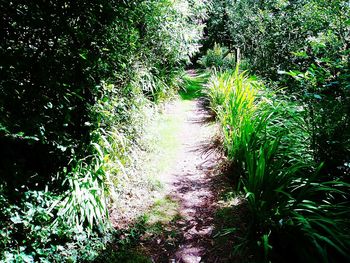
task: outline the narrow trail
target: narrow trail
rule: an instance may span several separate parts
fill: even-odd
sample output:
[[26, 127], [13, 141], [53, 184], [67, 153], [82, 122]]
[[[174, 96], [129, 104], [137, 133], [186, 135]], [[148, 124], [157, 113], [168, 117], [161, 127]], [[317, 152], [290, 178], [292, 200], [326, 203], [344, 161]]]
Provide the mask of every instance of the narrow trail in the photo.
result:
[[[182, 145], [177, 153], [177, 159], [173, 167], [161, 176], [161, 180], [165, 185], [167, 196], [179, 203], [179, 209], [180, 219], [175, 222], [173, 227], [178, 230], [179, 234], [173, 242], [172, 246], [166, 246], [165, 240], [158, 240], [154, 246], [151, 253], [153, 262], [175, 262], [184, 263], [215, 262], [216, 260], [207, 260], [213, 247], [214, 215], [217, 197], [214, 180], [218, 172], [218, 166], [221, 156], [213, 145], [212, 138], [215, 132], [215, 125], [210, 122], [211, 116], [205, 108], [203, 99], [197, 99], [188, 102], [189, 106], [185, 117], [177, 136], [179, 136]], [[179, 114], [183, 114], [180, 109], [180, 101], [176, 101], [167, 108], [166, 114], [174, 115]]]

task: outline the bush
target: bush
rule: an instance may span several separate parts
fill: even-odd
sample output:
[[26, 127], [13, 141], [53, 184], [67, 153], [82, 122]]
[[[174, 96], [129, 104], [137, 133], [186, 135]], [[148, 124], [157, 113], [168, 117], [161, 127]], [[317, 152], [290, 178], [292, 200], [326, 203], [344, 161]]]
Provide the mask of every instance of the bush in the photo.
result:
[[[213, 0], [207, 24], [208, 30], [206, 41], [209, 47], [216, 41], [233, 49], [240, 48], [242, 59], [248, 62], [250, 71], [271, 82], [271, 86], [286, 88], [286, 94], [306, 105], [309, 109], [307, 121], [312, 130], [314, 154], [317, 161], [325, 163], [322, 169], [323, 177], [344, 178], [349, 171], [347, 164], [350, 156], [349, 131], [350, 118], [348, 113], [349, 105], [349, 35], [344, 32], [349, 32], [350, 26], [349, 19], [350, 9], [348, 1], [342, 0], [329, 1], [323, 0], [295, 1], [284, 1], [274, 0], [262, 1], [240, 0], [233, 2], [227, 1]], [[279, 74], [287, 72], [292, 74]]]
[[199, 65], [200, 65], [205, 68], [213, 68], [226, 70], [227, 69], [232, 69], [234, 68], [236, 63], [235, 60], [235, 56], [231, 53], [229, 49], [225, 47], [221, 47], [219, 44], [215, 43], [213, 49], [211, 49], [207, 50], [207, 53], [198, 60]]
[[[313, 157], [312, 133], [309, 129], [307, 118], [307, 106], [298, 103], [289, 101], [284, 95], [269, 91], [261, 82], [247, 76], [245, 72], [239, 72], [238, 66], [235, 72], [225, 72], [214, 75], [209, 83], [207, 92], [213, 108], [221, 125], [225, 146], [229, 159], [233, 161], [240, 172], [240, 189], [245, 193], [251, 218], [244, 242], [236, 250], [241, 253], [248, 247], [255, 251], [258, 262], [268, 262], [272, 260], [278, 262], [316, 262], [323, 261], [328, 262], [331, 258], [348, 259], [347, 248], [350, 244], [350, 237], [346, 234], [349, 224], [347, 217], [350, 211], [348, 199], [349, 191], [349, 185], [339, 180], [335, 181], [331, 180], [327, 181], [322, 180], [321, 164], [317, 164]], [[294, 244], [285, 240], [295, 240]], [[312, 253], [306, 248], [312, 248]]]
[[[98, 239], [108, 225], [108, 196], [114, 189], [113, 183], [120, 182], [126, 166], [131, 165], [133, 147], [138, 144], [143, 132], [142, 110], [148, 105], [165, 97], [170, 93], [178, 74], [197, 50], [203, 27], [201, 21], [205, 14], [205, 4], [194, 0], [140, 0], [134, 1], [114, 0], [110, 1], [100, 0], [66, 2], [49, 1], [36, 2], [10, 1], [0, 5], [2, 12], [0, 31], [4, 38], [0, 45], [0, 146], [0, 172], [3, 179], [1, 197], [6, 201], [0, 213], [3, 238], [0, 259], [31, 261], [45, 260], [54, 261], [55, 255], [70, 258], [73, 252], [73, 261], [78, 261], [86, 250], [72, 249], [66, 253], [61, 248], [68, 244], [75, 248], [89, 246], [88, 236]], [[21, 214], [32, 202], [34, 210], [46, 216], [42, 227], [39, 223], [25, 220], [26, 214]], [[25, 196], [32, 192], [50, 197], [47, 202], [36, 204], [41, 197], [36, 195]], [[39, 245], [41, 236], [48, 242]], [[101, 242], [96, 242], [96, 248], [103, 245], [103, 237]]]

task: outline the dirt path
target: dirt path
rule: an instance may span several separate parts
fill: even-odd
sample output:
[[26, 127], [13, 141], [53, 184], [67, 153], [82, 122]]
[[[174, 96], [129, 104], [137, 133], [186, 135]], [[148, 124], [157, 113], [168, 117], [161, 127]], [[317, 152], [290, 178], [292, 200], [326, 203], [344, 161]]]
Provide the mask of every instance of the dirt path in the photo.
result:
[[[237, 241], [244, 232], [245, 226], [245, 203], [233, 193], [232, 183], [225, 174], [230, 171], [223, 153], [221, 141], [216, 138], [218, 127], [203, 98], [193, 98], [192, 93], [165, 104], [162, 113], [149, 129], [150, 135], [155, 141], [155, 151], [147, 154], [141, 181], [128, 188], [118, 202], [122, 205], [111, 211], [112, 222], [117, 231], [115, 239], [99, 257], [96, 262], [108, 262], [151, 263], [219, 263], [246, 262], [232, 253]], [[197, 91], [203, 84], [198, 84], [194, 87]], [[150, 181], [144, 184], [144, 177], [148, 177]]]
[[[167, 195], [173, 200], [177, 201], [179, 205], [178, 211], [181, 218], [174, 223], [173, 228], [178, 230], [178, 234], [170, 246], [165, 244], [168, 240], [160, 240], [154, 241], [152, 251], [152, 262], [180, 262], [187, 263], [208, 262], [207, 259], [213, 246], [214, 214], [217, 197], [214, 190], [215, 184], [214, 179], [218, 172], [217, 165], [218, 167], [220, 156], [214, 146], [213, 148], [212, 138], [215, 131], [215, 124], [208, 122], [211, 118], [204, 106], [204, 102], [200, 98], [189, 102], [190, 104], [178, 135], [181, 141], [181, 146], [177, 154], [177, 160], [172, 168], [161, 176], [161, 180], [165, 186]], [[175, 115], [184, 113], [179, 110], [180, 102], [176, 102], [168, 107], [166, 114]]]

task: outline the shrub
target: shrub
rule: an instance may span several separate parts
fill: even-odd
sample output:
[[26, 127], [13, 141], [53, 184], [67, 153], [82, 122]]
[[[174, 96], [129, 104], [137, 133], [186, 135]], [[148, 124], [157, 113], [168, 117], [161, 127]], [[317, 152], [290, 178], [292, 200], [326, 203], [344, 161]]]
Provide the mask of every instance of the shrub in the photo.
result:
[[[189, 58], [198, 50], [203, 27], [200, 23], [206, 12], [203, 2], [191, 0], [139, 0], [135, 1], [111, 0], [76, 1], [72, 2], [47, 0], [36, 2], [9, 1], [1, 3], [2, 16], [0, 31], [4, 38], [0, 45], [0, 149], [0, 172], [3, 179], [1, 197], [8, 201], [0, 212], [2, 233], [4, 237], [4, 244], [1, 249], [0, 259], [31, 261], [54, 261], [55, 253], [78, 262], [85, 250], [78, 251], [84, 245], [89, 246], [88, 235], [98, 241], [95, 247], [103, 246], [103, 239], [99, 236], [108, 225], [108, 196], [114, 189], [113, 183], [119, 183], [124, 174], [124, 167], [132, 166], [133, 148], [138, 144], [143, 132], [142, 113], [144, 106], [160, 100], [170, 94], [178, 73], [189, 62]], [[13, 223], [10, 218], [25, 217], [22, 213], [30, 203], [37, 204], [39, 196], [33, 195], [27, 200], [25, 196], [32, 191], [51, 196], [45, 205], [33, 206], [42, 214], [46, 214], [44, 225], [31, 222], [24, 232], [24, 221]], [[41, 234], [48, 244], [38, 245]], [[72, 251], [61, 251], [69, 243]]]
[[[324, 162], [322, 173], [324, 177], [343, 178], [349, 173], [348, 162], [350, 154], [349, 133], [349, 73], [349, 35], [344, 32], [349, 32], [350, 26], [349, 20], [350, 10], [348, 1], [342, 0], [328, 1], [324, 0], [290, 1], [271, 0], [265, 1], [238, 0], [234, 2], [217, 0], [213, 0], [207, 22], [207, 36], [204, 43], [210, 48], [214, 40], [233, 49], [241, 49], [242, 60], [249, 62], [249, 70], [270, 82], [270, 86], [287, 87], [286, 94], [298, 100], [302, 104], [309, 108], [307, 121], [309, 126], [313, 128], [312, 132], [314, 156], [318, 162]], [[292, 74], [278, 74], [286, 72]]]
[[[312, 144], [312, 132], [309, 128], [307, 120], [307, 107], [298, 103], [289, 101], [284, 95], [269, 91], [261, 82], [249, 77], [237, 67], [236, 72], [225, 72], [214, 75], [209, 83], [207, 93], [221, 125], [224, 139], [224, 143], [229, 159], [233, 161], [240, 171], [240, 190], [245, 193], [251, 218], [244, 242], [235, 249], [242, 254], [247, 246], [253, 249], [259, 262], [266, 262], [270, 260], [292, 262], [298, 261], [307, 262], [327, 261], [331, 258], [348, 259], [346, 249], [350, 243], [350, 237], [344, 233], [348, 227], [349, 203], [349, 185], [339, 180], [322, 181], [321, 165], [317, 165], [314, 158]], [[294, 233], [297, 233], [297, 241], [293, 243], [284, 240], [295, 240]], [[283, 257], [284, 253], [288, 253], [288, 258]], [[306, 248], [312, 248], [312, 253]]]
[[208, 49], [206, 54], [199, 59], [198, 61], [199, 65], [200, 65], [205, 68], [211, 68], [224, 69], [222, 70], [228, 69], [232, 69], [234, 68], [236, 63], [235, 58], [235, 56], [231, 53], [229, 49], [225, 47], [221, 47], [220, 44], [215, 43], [213, 49]]

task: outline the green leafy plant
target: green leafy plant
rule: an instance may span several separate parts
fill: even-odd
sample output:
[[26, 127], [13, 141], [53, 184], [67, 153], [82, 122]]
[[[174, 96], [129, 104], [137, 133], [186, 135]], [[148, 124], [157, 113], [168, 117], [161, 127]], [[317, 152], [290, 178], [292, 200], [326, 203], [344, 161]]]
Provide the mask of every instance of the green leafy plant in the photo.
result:
[[[91, 1], [59, 2], [50, 0], [36, 3], [2, 3], [1, 31], [5, 37], [0, 46], [0, 140], [0, 173], [2, 177], [0, 198], [4, 208], [0, 213], [1, 224], [0, 260], [33, 262], [76, 261], [91, 260], [104, 245], [109, 232], [108, 223], [108, 208], [112, 204], [138, 180], [134, 172], [138, 162], [138, 154], [147, 143], [144, 138], [146, 117], [156, 111], [154, 104], [173, 94], [178, 87], [179, 74], [190, 61], [190, 57], [199, 50], [199, 41], [203, 32], [203, 20], [206, 15], [206, 2], [191, 0], [160, 0], [115, 1], [95, 0]], [[28, 211], [28, 219], [23, 212]]]
[[78, 161], [76, 166], [72, 170], [66, 177], [70, 190], [59, 205], [61, 208], [58, 213], [58, 217], [62, 217], [67, 220], [67, 224], [82, 228], [86, 226], [88, 229], [92, 230], [94, 226], [104, 227], [107, 219], [108, 219], [108, 214], [105, 194], [106, 194], [104, 173], [100, 157], [98, 159], [89, 164], [82, 160]]
[[[322, 165], [318, 166], [314, 161], [312, 142], [312, 132], [309, 128], [307, 110], [307, 106], [289, 101], [281, 90], [279, 94], [270, 91], [256, 80], [248, 77], [237, 68], [235, 72], [225, 72], [214, 75], [209, 83], [207, 92], [208, 96], [221, 124], [225, 148], [229, 158], [234, 164], [240, 168], [240, 190], [244, 192], [247, 200], [251, 218], [245, 239], [235, 249], [236, 253], [248, 253], [245, 248], [249, 247], [256, 253], [256, 257], [259, 262], [279, 261], [286, 260], [279, 257], [290, 250], [296, 253], [289, 256], [292, 260], [310, 260], [314, 262], [320, 261], [328, 262], [330, 256], [344, 259], [348, 257], [345, 251], [350, 241], [349, 236], [343, 234], [348, 227], [348, 189], [349, 185], [342, 181], [321, 181]], [[314, 252], [308, 255], [309, 251], [299, 248], [298, 241], [306, 247], [314, 247]], [[298, 234], [296, 243], [286, 242], [282, 240], [291, 238], [294, 232]]]
[[213, 68], [226, 70], [234, 68], [236, 64], [235, 57], [229, 49], [225, 47], [221, 47], [220, 44], [215, 43], [213, 47], [213, 49], [208, 49], [206, 54], [201, 57], [198, 61], [198, 62], [202, 67], [207, 68]]

